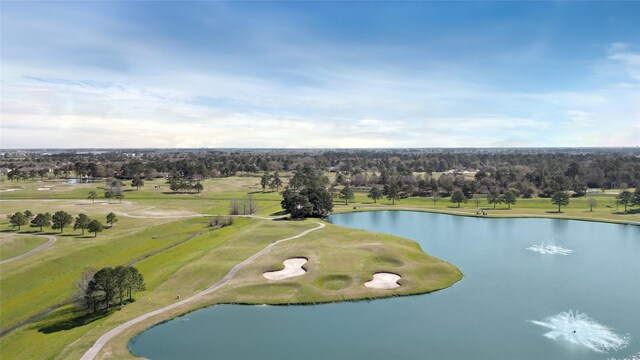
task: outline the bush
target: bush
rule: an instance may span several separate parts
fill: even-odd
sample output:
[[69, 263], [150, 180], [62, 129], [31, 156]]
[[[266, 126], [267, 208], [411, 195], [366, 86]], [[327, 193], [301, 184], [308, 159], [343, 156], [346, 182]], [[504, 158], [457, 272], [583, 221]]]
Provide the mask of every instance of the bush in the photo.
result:
[[233, 223], [233, 218], [230, 216], [215, 216], [210, 219], [209, 223], [209, 227], [216, 228], [220, 228], [232, 225]]

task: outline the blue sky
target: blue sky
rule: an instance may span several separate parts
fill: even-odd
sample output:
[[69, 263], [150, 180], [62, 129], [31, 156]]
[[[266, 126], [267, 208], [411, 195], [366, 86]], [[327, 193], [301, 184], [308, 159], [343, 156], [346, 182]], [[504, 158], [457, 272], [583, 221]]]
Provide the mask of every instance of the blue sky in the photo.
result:
[[126, 2], [1, 2], [1, 101], [0, 148], [140, 147], [341, 147], [578, 146], [637, 146], [640, 139], [640, 2]]

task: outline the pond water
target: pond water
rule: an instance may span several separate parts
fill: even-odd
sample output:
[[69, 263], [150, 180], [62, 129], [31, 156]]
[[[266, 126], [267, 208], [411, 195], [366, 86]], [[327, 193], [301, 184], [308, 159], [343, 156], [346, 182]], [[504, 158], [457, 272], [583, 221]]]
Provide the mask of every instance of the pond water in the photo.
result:
[[[589, 222], [545, 219], [487, 219], [415, 212], [386, 211], [332, 215], [328, 221], [338, 225], [397, 235], [414, 240], [428, 253], [454, 264], [464, 272], [464, 278], [452, 287], [430, 294], [370, 301], [309, 306], [258, 306], [224, 305], [199, 310], [150, 329], [133, 339], [129, 345], [131, 353], [151, 359], [579, 359], [629, 359], [640, 352], [640, 227]], [[527, 249], [536, 246], [545, 249], [547, 243], [571, 251], [563, 253]]]

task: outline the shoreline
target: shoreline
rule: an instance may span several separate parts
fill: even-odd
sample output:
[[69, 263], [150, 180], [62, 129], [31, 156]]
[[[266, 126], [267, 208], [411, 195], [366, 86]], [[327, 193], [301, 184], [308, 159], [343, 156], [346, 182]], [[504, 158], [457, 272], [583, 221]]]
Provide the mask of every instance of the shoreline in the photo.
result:
[[[559, 213], [560, 217], [542, 214], [498, 214], [478, 215], [474, 213], [469, 213], [444, 209], [418, 208], [405, 207], [400, 208], [361, 207], [363, 208], [349, 209], [340, 209], [339, 211], [335, 211], [329, 216], [334, 215], [363, 212], [382, 211], [403, 211], [424, 212], [429, 213], [468, 217], [492, 219], [518, 219], [535, 218], [544, 219], [565, 220], [582, 221], [604, 223], [623, 225], [640, 226], [640, 221], [618, 220], [598, 218], [585, 218], [573, 216], [563, 216], [564, 213]], [[495, 211], [503, 211], [496, 209], [497, 210], [489, 209]]]
[[[220, 305], [265, 306], [310, 306], [337, 303], [381, 300], [399, 297], [424, 295], [439, 291], [445, 290], [454, 286], [464, 278], [464, 273], [459, 269], [461, 277], [448, 286], [427, 291], [420, 291], [412, 293], [395, 294], [382, 294], [374, 296], [366, 296], [335, 300], [327, 300], [299, 302], [281, 302], [277, 301], [273, 302], [213, 302], [201, 305], [177, 314], [137, 331], [126, 340], [126, 346], [129, 354], [137, 358], [138, 356], [131, 352], [130, 344], [139, 336], [146, 331], [150, 329], [194, 312], [200, 310]], [[584, 221], [622, 225], [631, 225], [640, 226], [640, 222], [623, 222], [604, 219], [589, 219], [570, 217], [555, 217], [547, 215], [520, 214], [508, 215], [479, 215], [468, 213], [445, 210], [417, 208], [366, 208], [353, 208], [341, 209], [331, 215], [336, 215], [361, 212], [382, 211], [408, 211], [480, 218], [495, 219], [507, 219], [530, 218], [564, 220]], [[441, 260], [449, 264], [454, 265], [444, 260]], [[323, 221], [327, 221], [325, 217]]]

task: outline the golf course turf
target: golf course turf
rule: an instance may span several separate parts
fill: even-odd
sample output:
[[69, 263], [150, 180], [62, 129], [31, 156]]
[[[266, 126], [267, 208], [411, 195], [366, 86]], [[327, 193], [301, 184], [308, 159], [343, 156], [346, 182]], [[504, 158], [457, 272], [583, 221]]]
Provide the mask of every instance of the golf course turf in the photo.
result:
[[[123, 201], [99, 199], [94, 202], [85, 198], [90, 190], [102, 191], [103, 183], [63, 184], [59, 181], [18, 183], [20, 190], [0, 193], [2, 220], [0, 229], [7, 239], [13, 231], [6, 220], [6, 214], [28, 210], [34, 213], [64, 210], [75, 216], [81, 212], [103, 221], [108, 212], [117, 213], [119, 221], [96, 237], [68, 228], [61, 234], [45, 227], [43, 234], [56, 235], [57, 241], [45, 250], [11, 263], [2, 264], [0, 278], [0, 315], [2, 332], [49, 309], [53, 311], [4, 335], [0, 340], [3, 358], [79, 358], [107, 331], [133, 318], [177, 302], [177, 297], [186, 298], [216, 283], [235, 266], [275, 241], [292, 236], [317, 226], [314, 220], [296, 221], [275, 221], [265, 219], [280, 212], [280, 195], [275, 192], [260, 192], [259, 177], [234, 177], [204, 181], [205, 190], [198, 194], [171, 194], [167, 188], [154, 188], [163, 181], [150, 181], [140, 190], [126, 191]], [[272, 250], [248, 263], [224, 286], [189, 303], [143, 321], [127, 329], [106, 344], [96, 358], [130, 358], [126, 345], [131, 337], [156, 323], [201, 307], [219, 303], [276, 304], [301, 304], [356, 300], [431, 292], [450, 286], [463, 276], [454, 265], [429, 256], [415, 242], [393, 236], [346, 228], [325, 223], [325, 228], [275, 246]], [[56, 306], [69, 300], [74, 292], [73, 284], [85, 267], [116, 266], [133, 262], [144, 276], [147, 290], [136, 295], [136, 301], [108, 313], [88, 316], [74, 310], [74, 305]], [[598, 194], [598, 207], [590, 212], [584, 199], [571, 199], [571, 203], [558, 214], [548, 199], [520, 199], [512, 209], [494, 209], [485, 203], [478, 204], [492, 217], [546, 217], [629, 223], [640, 222], [639, 214], [620, 214], [615, 208], [615, 194]], [[336, 200], [335, 212], [406, 209], [476, 216], [477, 204], [471, 201], [458, 208], [443, 198], [435, 206], [429, 198], [404, 198], [392, 206], [385, 199], [374, 204], [363, 191], [356, 191], [355, 203], [346, 205]], [[258, 202], [257, 214], [265, 218], [235, 218], [232, 225], [219, 229], [208, 228], [209, 217], [202, 214], [227, 215], [231, 199], [241, 199], [250, 195]], [[304, 275], [270, 282], [262, 276], [264, 272], [283, 269], [283, 261], [290, 258], [307, 258]], [[18, 255], [46, 242], [46, 238], [30, 232], [39, 229], [23, 226], [20, 232], [26, 243], [6, 251], [3, 241], [2, 260]], [[363, 285], [381, 271], [400, 275], [399, 287], [391, 289], [370, 289]], [[45, 185], [52, 186], [50, 191], [36, 190]]]

